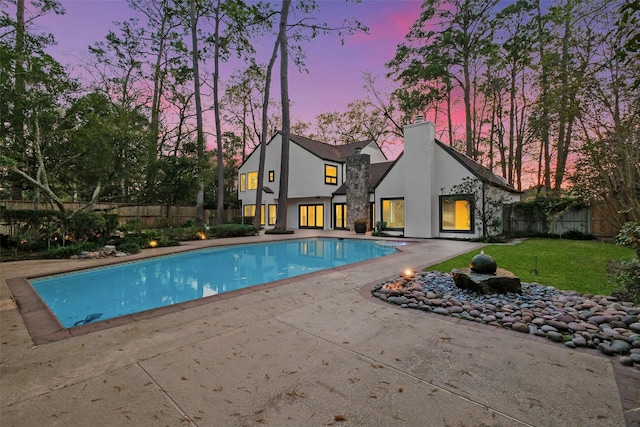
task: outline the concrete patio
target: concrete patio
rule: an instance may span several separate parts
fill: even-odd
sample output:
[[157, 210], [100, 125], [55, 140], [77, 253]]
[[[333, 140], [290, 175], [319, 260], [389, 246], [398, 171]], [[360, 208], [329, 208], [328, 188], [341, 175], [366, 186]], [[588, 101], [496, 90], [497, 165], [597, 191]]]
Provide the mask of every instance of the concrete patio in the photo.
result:
[[[119, 426], [124, 425], [147, 426], [327, 426], [634, 426], [639, 407], [640, 373], [594, 351], [569, 349], [536, 337], [385, 304], [367, 294], [369, 287], [408, 268], [417, 269], [482, 246], [476, 243], [440, 240], [420, 240], [404, 247], [402, 253], [351, 266], [288, 279], [269, 286], [223, 294], [207, 303], [159, 316], [142, 317], [109, 328], [36, 346], [8, 290], [7, 279], [46, 274], [111, 263], [116, 260], [45, 260], [1, 263], [0, 302], [0, 425], [5, 426]], [[356, 237], [348, 232], [297, 231], [293, 236], [262, 235], [249, 238], [189, 242], [177, 248], [158, 248], [124, 259], [128, 260], [208, 246], [315, 236]]]

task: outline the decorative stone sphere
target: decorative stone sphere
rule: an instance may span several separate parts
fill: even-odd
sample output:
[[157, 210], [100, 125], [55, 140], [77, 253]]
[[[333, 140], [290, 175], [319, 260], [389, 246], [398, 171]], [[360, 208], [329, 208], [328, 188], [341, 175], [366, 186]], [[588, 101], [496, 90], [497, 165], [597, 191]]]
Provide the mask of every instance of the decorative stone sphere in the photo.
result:
[[482, 252], [472, 258], [470, 264], [470, 268], [473, 272], [481, 274], [495, 274], [497, 269], [497, 264], [495, 260], [491, 256]]

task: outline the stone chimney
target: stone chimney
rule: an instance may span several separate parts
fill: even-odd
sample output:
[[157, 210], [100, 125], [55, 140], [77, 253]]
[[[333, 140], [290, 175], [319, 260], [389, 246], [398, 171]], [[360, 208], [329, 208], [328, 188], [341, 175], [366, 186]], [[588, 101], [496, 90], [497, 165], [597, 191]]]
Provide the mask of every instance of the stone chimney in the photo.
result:
[[[346, 191], [347, 213], [347, 228], [354, 229], [354, 220], [363, 219], [370, 220], [369, 211], [369, 192], [371, 171], [370, 160], [370, 155], [361, 153], [361, 149], [357, 148], [354, 155], [347, 158], [346, 165]], [[369, 229], [372, 224], [368, 224]]]

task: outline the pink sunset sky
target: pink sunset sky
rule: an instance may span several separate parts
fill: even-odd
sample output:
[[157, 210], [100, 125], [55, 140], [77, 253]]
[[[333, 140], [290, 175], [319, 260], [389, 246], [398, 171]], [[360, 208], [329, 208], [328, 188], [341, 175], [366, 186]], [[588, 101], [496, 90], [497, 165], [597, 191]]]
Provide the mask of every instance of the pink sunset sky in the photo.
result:
[[[294, 119], [314, 124], [318, 115], [325, 112], [344, 111], [352, 100], [365, 98], [362, 73], [369, 72], [376, 76], [380, 89], [390, 88], [394, 83], [385, 78], [386, 70], [383, 64], [393, 58], [397, 45], [402, 42], [412, 23], [418, 18], [420, 11], [420, 2], [415, 0], [364, 0], [361, 4], [348, 3], [344, 0], [318, 0], [317, 20], [336, 26], [342, 24], [344, 19], [355, 18], [369, 28], [369, 34], [359, 34], [347, 37], [343, 46], [336, 35], [320, 36], [303, 45], [306, 52], [306, 67], [310, 73], [300, 73], [294, 66], [290, 65], [290, 97], [292, 101], [292, 115]], [[58, 45], [48, 50], [60, 63], [72, 66], [71, 74], [75, 76], [82, 74], [80, 64], [88, 46], [104, 39], [109, 30], [117, 30], [113, 22], [127, 20], [135, 15], [124, 0], [60, 0], [66, 11], [65, 15], [50, 14], [37, 20], [38, 30], [53, 33]], [[258, 58], [264, 63], [271, 52], [273, 40], [270, 36], [256, 45]], [[224, 64], [223, 80], [234, 71], [235, 65]], [[274, 98], [278, 98], [277, 85], [273, 85], [272, 92]]]

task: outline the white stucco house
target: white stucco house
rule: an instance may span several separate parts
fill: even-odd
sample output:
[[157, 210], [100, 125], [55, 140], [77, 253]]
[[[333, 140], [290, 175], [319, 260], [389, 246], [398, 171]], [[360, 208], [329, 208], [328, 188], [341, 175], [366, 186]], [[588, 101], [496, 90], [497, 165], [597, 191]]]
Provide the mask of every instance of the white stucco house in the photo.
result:
[[[287, 228], [344, 229], [348, 228], [347, 215], [346, 166], [349, 156], [368, 155], [370, 160], [369, 211], [369, 223], [371, 227], [379, 221], [386, 221], [387, 233], [418, 238], [470, 238], [483, 236], [482, 224], [475, 213], [481, 200], [477, 194], [452, 194], [451, 189], [462, 183], [465, 178], [482, 180], [483, 200], [498, 197], [507, 202], [519, 201], [521, 192], [517, 191], [504, 180], [465, 155], [435, 139], [434, 123], [419, 121], [404, 127], [404, 151], [393, 161], [389, 161], [375, 142], [366, 141], [336, 146], [292, 135], [290, 139], [290, 153]], [[279, 184], [281, 141], [281, 134], [277, 133], [266, 146], [262, 214], [263, 227], [270, 228], [275, 227]], [[238, 172], [238, 194], [244, 216], [255, 216], [255, 205], [259, 156], [258, 148], [245, 159]]]

